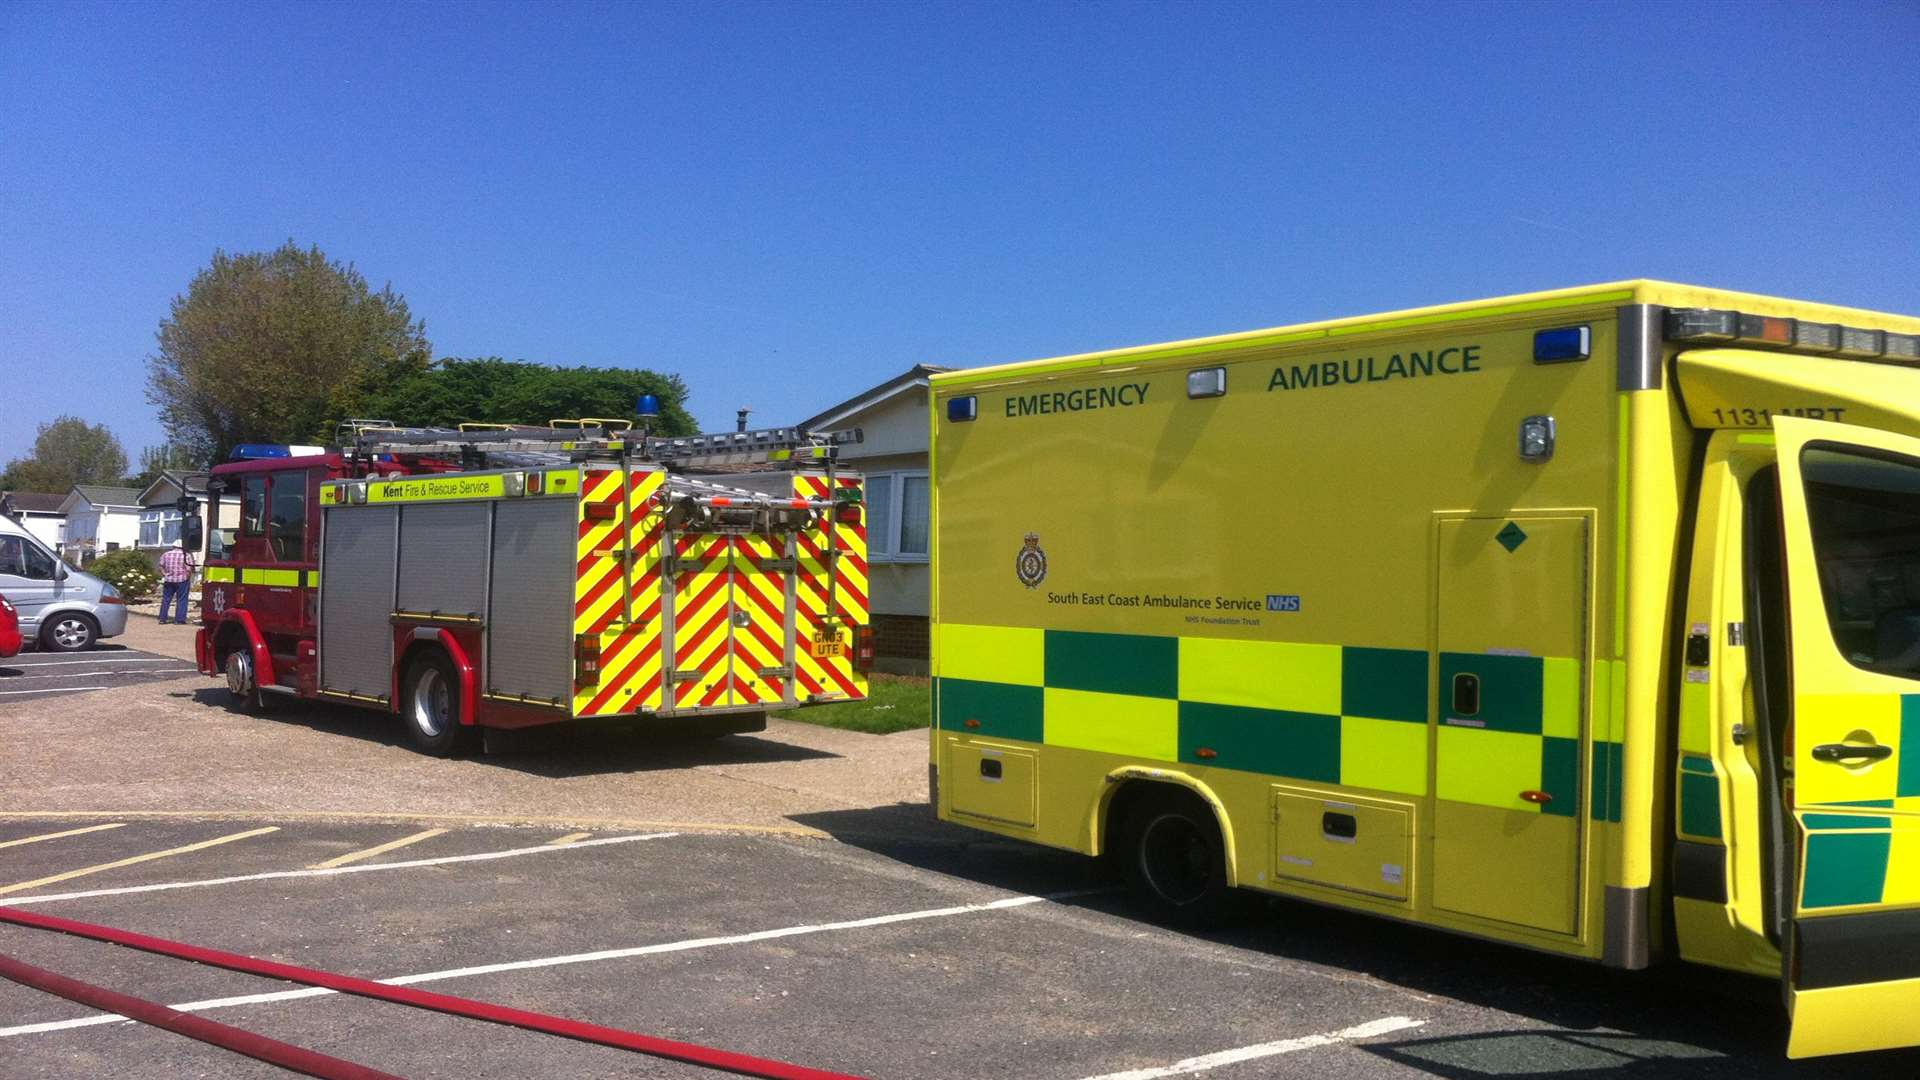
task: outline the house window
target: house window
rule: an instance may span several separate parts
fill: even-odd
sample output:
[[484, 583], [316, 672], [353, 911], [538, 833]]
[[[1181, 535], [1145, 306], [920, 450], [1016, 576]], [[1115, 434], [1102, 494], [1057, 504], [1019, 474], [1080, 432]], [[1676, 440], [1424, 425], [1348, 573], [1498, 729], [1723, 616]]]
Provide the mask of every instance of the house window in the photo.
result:
[[177, 509], [156, 508], [143, 511], [140, 515], [138, 546], [144, 548], [167, 547], [180, 538], [181, 514]]
[[869, 560], [879, 562], [925, 562], [929, 556], [930, 491], [928, 474], [923, 470], [867, 474], [865, 498], [867, 503]]

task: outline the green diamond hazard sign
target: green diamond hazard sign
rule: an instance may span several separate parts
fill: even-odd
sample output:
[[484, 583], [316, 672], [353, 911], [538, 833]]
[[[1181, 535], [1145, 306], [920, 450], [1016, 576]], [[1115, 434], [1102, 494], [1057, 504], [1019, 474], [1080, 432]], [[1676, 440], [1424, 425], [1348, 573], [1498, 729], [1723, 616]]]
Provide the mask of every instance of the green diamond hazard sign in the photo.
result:
[[1496, 534], [1495, 539], [1510, 553], [1517, 549], [1527, 538], [1527, 534], [1514, 522], [1510, 521]]

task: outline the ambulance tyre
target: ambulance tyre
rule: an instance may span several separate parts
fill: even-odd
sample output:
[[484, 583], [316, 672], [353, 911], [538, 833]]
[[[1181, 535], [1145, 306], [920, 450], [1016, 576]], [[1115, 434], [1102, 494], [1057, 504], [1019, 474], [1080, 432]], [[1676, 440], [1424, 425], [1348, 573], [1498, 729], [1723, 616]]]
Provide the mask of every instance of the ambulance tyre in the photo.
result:
[[1154, 922], [1187, 929], [1203, 929], [1229, 923], [1240, 908], [1235, 895], [1227, 884], [1223, 840], [1213, 813], [1201, 799], [1186, 789], [1157, 785], [1131, 805], [1124, 824], [1124, 843], [1120, 851], [1125, 879], [1135, 900]]
[[401, 719], [408, 742], [421, 752], [438, 757], [453, 757], [469, 752], [479, 744], [480, 728], [460, 724], [460, 686], [450, 661], [439, 650], [428, 650], [419, 654], [407, 667], [402, 700]]

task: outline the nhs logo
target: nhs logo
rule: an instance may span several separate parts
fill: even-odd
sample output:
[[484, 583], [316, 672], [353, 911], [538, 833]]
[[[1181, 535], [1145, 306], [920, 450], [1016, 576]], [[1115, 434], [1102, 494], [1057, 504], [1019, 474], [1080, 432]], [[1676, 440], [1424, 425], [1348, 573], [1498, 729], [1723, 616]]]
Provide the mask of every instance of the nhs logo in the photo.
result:
[[1297, 594], [1267, 594], [1266, 599], [1266, 611], [1271, 612], [1280, 612], [1284, 613], [1299, 612], [1301, 608], [1301, 597]]

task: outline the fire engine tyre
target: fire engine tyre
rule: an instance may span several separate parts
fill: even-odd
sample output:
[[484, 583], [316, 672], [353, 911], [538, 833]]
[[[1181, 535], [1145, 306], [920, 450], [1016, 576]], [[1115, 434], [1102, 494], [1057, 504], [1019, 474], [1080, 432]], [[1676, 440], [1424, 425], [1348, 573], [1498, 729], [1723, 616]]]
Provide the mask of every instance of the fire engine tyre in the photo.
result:
[[243, 645], [230, 650], [225, 658], [224, 669], [227, 688], [235, 706], [242, 711], [259, 714], [266, 712], [270, 707], [271, 696], [259, 689], [250, 649]]
[[1125, 877], [1133, 897], [1155, 923], [1187, 929], [1203, 929], [1227, 924], [1241, 908], [1233, 891], [1227, 884], [1223, 841], [1214, 815], [1202, 800], [1184, 789], [1159, 786], [1131, 807], [1124, 825], [1124, 842], [1120, 852]]
[[430, 651], [422, 654], [408, 666], [404, 688], [401, 718], [408, 741], [418, 750], [437, 757], [452, 757], [471, 751], [479, 742], [480, 732], [477, 726], [465, 726], [460, 723], [460, 687], [451, 663], [441, 652]]
[[99, 631], [98, 624], [87, 614], [75, 612], [59, 612], [50, 618], [39, 634], [42, 647], [48, 651], [67, 652], [81, 651], [92, 647], [98, 641]]

